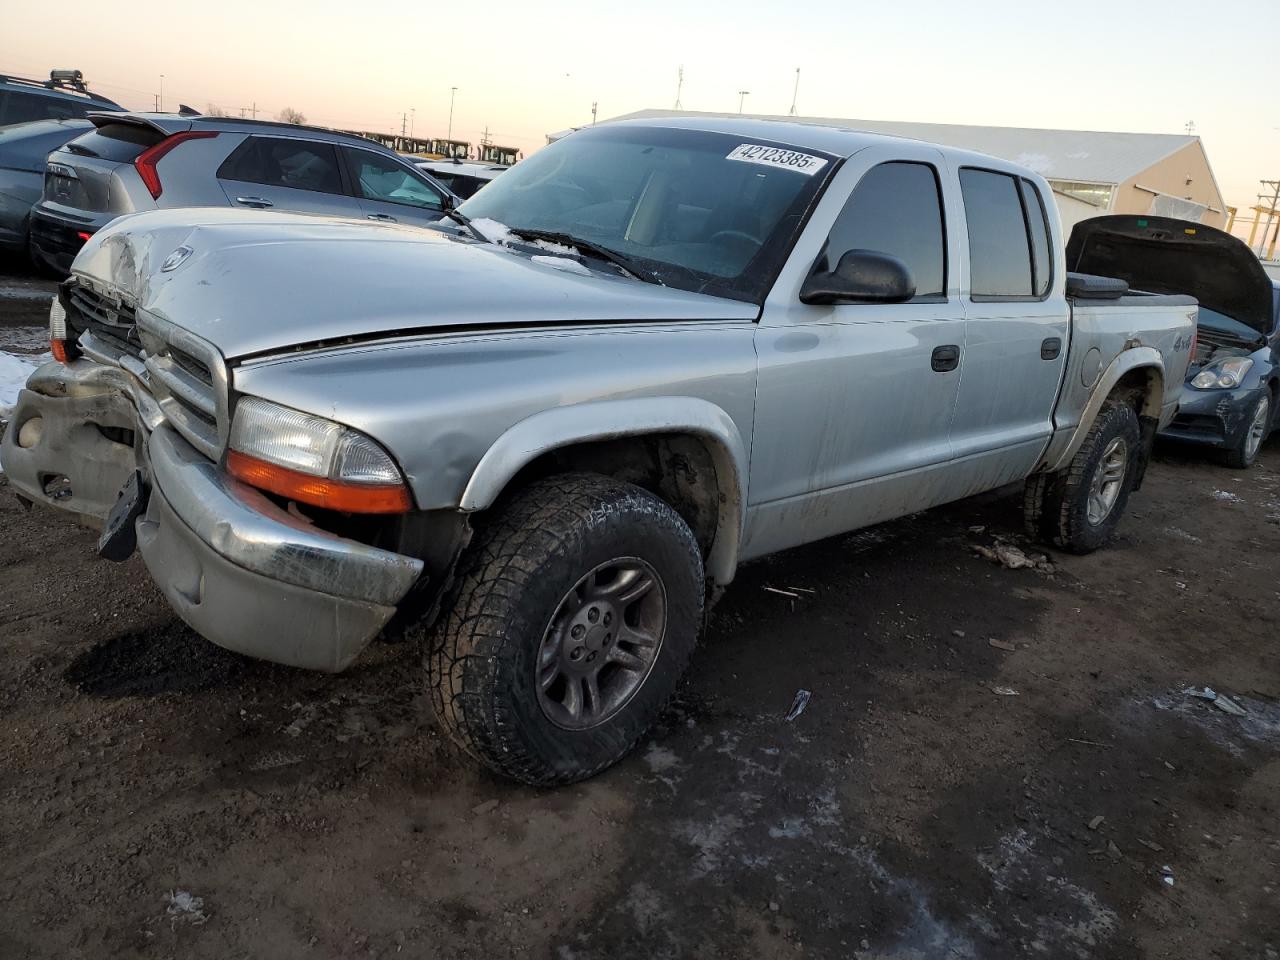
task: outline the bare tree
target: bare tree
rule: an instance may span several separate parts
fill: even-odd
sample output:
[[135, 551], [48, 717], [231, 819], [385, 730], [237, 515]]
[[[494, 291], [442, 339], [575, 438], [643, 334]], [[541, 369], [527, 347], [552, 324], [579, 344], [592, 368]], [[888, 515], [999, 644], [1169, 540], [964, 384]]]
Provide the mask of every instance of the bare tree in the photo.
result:
[[215, 117], [224, 117], [229, 116], [228, 112], [223, 108], [212, 102], [208, 102], [204, 112], [206, 116]]
[[277, 120], [283, 123], [297, 124], [301, 124], [305, 123], [306, 119], [305, 115], [291, 107], [287, 106], [281, 110], [277, 116]]

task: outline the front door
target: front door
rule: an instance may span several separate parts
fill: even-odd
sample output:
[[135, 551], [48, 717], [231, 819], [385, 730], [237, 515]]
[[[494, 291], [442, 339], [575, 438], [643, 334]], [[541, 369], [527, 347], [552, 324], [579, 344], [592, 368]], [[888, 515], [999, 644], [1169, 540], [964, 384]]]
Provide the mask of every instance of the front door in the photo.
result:
[[364, 215], [372, 220], [424, 225], [438, 221], [443, 214], [444, 204], [443, 195], [422, 176], [397, 160], [365, 149], [343, 147], [354, 189]]
[[[941, 470], [951, 458], [949, 432], [960, 379], [964, 339], [963, 307], [949, 265], [958, 259], [941, 187], [943, 170], [940, 152], [923, 146], [871, 147], [852, 156], [827, 189], [827, 197], [849, 196], [838, 212], [820, 207], [791, 259], [804, 261], [795, 272], [790, 262], [767, 302], [757, 337], [759, 372], [744, 559], [906, 514], [949, 498]], [[909, 303], [806, 306], [798, 301], [796, 276], [807, 275], [815, 260], [807, 238], [821, 236], [826, 222], [826, 239], [818, 251], [817, 267], [832, 267], [847, 250], [864, 249], [894, 255], [908, 265], [917, 293]]]

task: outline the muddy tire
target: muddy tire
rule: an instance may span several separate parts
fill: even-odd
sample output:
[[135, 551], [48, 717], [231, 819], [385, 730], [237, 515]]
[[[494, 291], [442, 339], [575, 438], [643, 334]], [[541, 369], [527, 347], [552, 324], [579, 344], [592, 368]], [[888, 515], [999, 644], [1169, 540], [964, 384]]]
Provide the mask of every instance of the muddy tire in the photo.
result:
[[1250, 406], [1245, 418], [1246, 426], [1234, 447], [1225, 450], [1223, 456], [1227, 465], [1236, 469], [1247, 469], [1253, 465], [1270, 431], [1273, 416], [1271, 391], [1264, 388]]
[[1024, 520], [1029, 534], [1072, 553], [1087, 554], [1099, 548], [1114, 535], [1132, 489], [1142, 453], [1139, 422], [1134, 408], [1118, 400], [1107, 400], [1080, 448], [1067, 468], [1054, 474], [1038, 475], [1028, 479], [1024, 495]]
[[639, 487], [597, 475], [572, 473], [535, 482], [494, 509], [461, 559], [456, 581], [427, 647], [426, 664], [429, 691], [444, 730], [461, 749], [496, 773], [533, 785], [565, 784], [589, 778], [624, 757], [647, 731], [677, 685], [694, 651], [702, 618], [704, 575], [701, 554], [690, 528], [670, 506]]

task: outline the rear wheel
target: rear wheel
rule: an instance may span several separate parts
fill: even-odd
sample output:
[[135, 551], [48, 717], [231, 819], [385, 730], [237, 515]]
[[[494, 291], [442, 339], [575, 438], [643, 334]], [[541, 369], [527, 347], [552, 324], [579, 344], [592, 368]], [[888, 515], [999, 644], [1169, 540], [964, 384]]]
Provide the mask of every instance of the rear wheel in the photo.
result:
[[1234, 447], [1225, 451], [1225, 458], [1228, 465], [1237, 469], [1248, 469], [1256, 460], [1262, 445], [1270, 432], [1272, 411], [1270, 391], [1264, 388], [1251, 406], [1246, 416], [1246, 421], [1248, 425]]
[[693, 652], [701, 621], [704, 590], [702, 558], [692, 532], [670, 506], [639, 487], [595, 475], [577, 474], [535, 482], [512, 498], [481, 530], [461, 563], [457, 584], [426, 654], [429, 688], [444, 729], [461, 748], [494, 771], [537, 786], [567, 783], [590, 777], [625, 756], [648, 729], [677, 684]]
[[1119, 400], [1107, 400], [1068, 468], [1054, 474], [1038, 475], [1028, 480], [1024, 502], [1024, 516], [1030, 533], [1072, 553], [1083, 554], [1096, 550], [1114, 534], [1132, 489], [1142, 451], [1138, 418], [1133, 408]]

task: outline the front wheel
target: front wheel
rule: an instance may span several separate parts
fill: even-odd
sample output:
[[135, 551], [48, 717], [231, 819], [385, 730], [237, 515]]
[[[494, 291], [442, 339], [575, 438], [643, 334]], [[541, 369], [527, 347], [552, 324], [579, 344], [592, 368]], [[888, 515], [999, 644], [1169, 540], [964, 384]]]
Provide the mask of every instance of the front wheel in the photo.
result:
[[702, 557], [690, 528], [670, 506], [639, 487], [597, 475], [575, 474], [541, 480], [520, 491], [483, 526], [461, 562], [457, 586], [429, 646], [426, 665], [430, 692], [444, 729], [461, 748], [495, 772], [535, 785], [564, 784], [588, 778], [623, 758], [643, 736], [678, 683], [693, 652], [701, 622], [704, 591]]
[[1118, 400], [1108, 399], [1068, 467], [1056, 474], [1035, 476], [1028, 480], [1023, 510], [1030, 532], [1072, 553], [1087, 554], [1101, 547], [1115, 532], [1133, 486], [1142, 452], [1140, 427], [1133, 407]]
[[1225, 458], [1228, 465], [1237, 469], [1247, 469], [1255, 462], [1262, 446], [1270, 431], [1272, 414], [1270, 392], [1264, 389], [1252, 404], [1246, 416], [1247, 426], [1234, 446], [1226, 450]]

